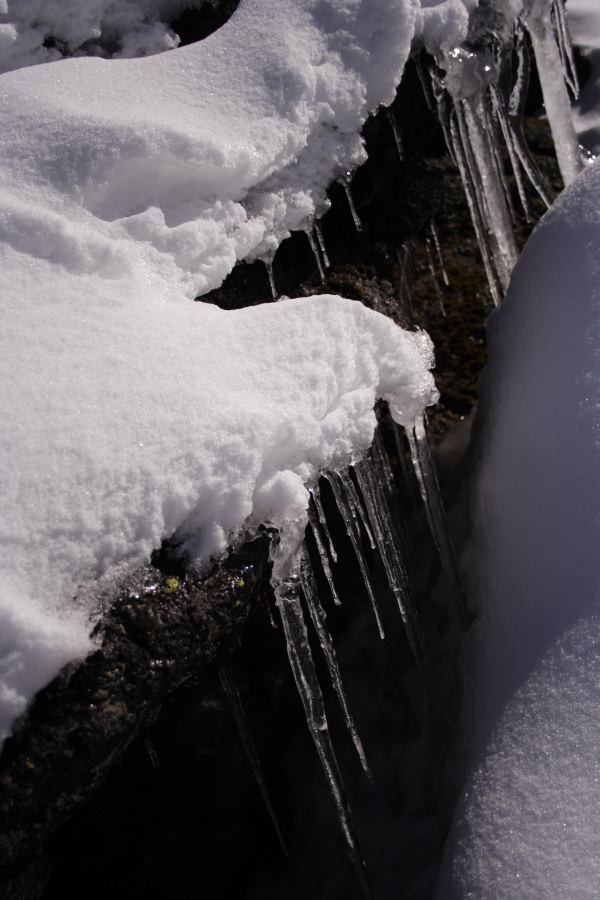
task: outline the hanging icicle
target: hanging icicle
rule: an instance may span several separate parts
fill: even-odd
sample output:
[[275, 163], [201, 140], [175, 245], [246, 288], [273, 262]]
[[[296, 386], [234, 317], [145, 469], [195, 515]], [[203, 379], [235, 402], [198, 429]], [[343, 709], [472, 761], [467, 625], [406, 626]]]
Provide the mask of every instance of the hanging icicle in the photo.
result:
[[440, 308], [442, 315], [446, 315], [442, 290], [438, 278], [433, 255], [431, 243], [430, 239], [426, 236], [425, 241], [425, 245], [428, 269], [437, 295]]
[[324, 702], [308, 640], [308, 636], [299, 598], [300, 578], [299, 572], [300, 560], [297, 559], [291, 576], [277, 586], [275, 592], [285, 635], [289, 662], [304, 709], [307, 725], [317, 751], [334, 803], [338, 819], [350, 857], [354, 865], [364, 897], [373, 898], [367, 874], [352, 827], [350, 810], [344, 790], [343, 782], [329, 733]]
[[232, 671], [227, 667], [222, 667], [219, 672], [219, 677], [248, 760], [268, 814], [277, 837], [281, 849], [284, 855], [289, 858], [289, 854], [267, 786], [262, 767], [251, 735], [242, 701]]
[[315, 218], [314, 229], [318, 244], [322, 257], [324, 266], [326, 269], [330, 267], [331, 263], [328, 255], [325, 242], [321, 224], [319, 220]]
[[311, 227], [311, 229], [305, 231], [313, 254], [319, 275], [320, 280], [322, 285], [325, 281], [325, 274], [318, 246]]
[[315, 486], [309, 492], [319, 523], [322, 529], [328, 544], [329, 553], [334, 564], [337, 562], [337, 555], [334, 544], [328, 526], [321, 499], [319, 487]]
[[322, 474], [330, 485], [338, 511], [344, 523], [347, 536], [351, 543], [356, 560], [359, 566], [367, 594], [372, 607], [380, 638], [384, 639], [385, 635], [375, 594], [369, 573], [367, 563], [362, 549], [360, 533], [342, 483], [338, 475], [333, 472], [327, 472]]
[[347, 172], [339, 181], [344, 189], [354, 225], [357, 231], [361, 232], [363, 227], [362, 223], [355, 206], [351, 190], [351, 173]]
[[315, 542], [321, 565], [324, 574], [335, 605], [340, 606], [341, 602], [335, 586], [327, 551], [321, 537], [318, 519], [309, 507], [309, 526]]
[[275, 284], [273, 266], [272, 260], [265, 259], [264, 263], [267, 273], [269, 285], [271, 293], [272, 299], [275, 303], [278, 299], [279, 295]]
[[553, 0], [552, 5], [552, 13], [556, 36], [562, 63], [563, 75], [565, 81], [571, 91], [572, 99], [576, 101], [579, 97], [580, 89], [574, 58], [572, 45], [568, 25], [564, 0]]
[[386, 115], [392, 129], [393, 134], [397, 150], [398, 156], [400, 162], [404, 162], [404, 148], [397, 119], [394, 112], [391, 108], [386, 108]]
[[450, 537], [444, 508], [434, 463], [431, 455], [423, 418], [421, 415], [415, 422], [414, 428], [405, 430], [408, 441], [415, 474], [418, 482], [429, 527], [445, 573], [453, 588], [460, 617], [465, 628], [469, 623], [469, 618], [465, 594], [458, 571], [456, 560]]
[[569, 76], [563, 66], [563, 60], [551, 18], [548, 14], [548, 0], [529, 0], [522, 18], [525, 26], [530, 34], [547, 115], [554, 142], [558, 163], [565, 186], [571, 183], [581, 171], [583, 167], [577, 136], [574, 128], [565, 78]]
[[449, 288], [450, 282], [445, 265], [441, 247], [441, 244], [437, 227], [432, 219], [430, 223], [429, 228], [433, 241], [435, 249], [439, 267], [444, 285]]
[[333, 687], [341, 707], [345, 723], [354, 745], [362, 767], [370, 781], [372, 778], [365, 752], [353, 718], [349, 708], [332, 640], [326, 625], [326, 614], [319, 600], [318, 591], [308, 556], [305, 552], [302, 557], [301, 570], [301, 578], [302, 590], [313, 626], [317, 635], [329, 672]]
[[387, 501], [378, 479], [375, 475], [370, 460], [359, 462], [353, 467], [375, 538], [376, 546], [383, 565], [388, 583], [396, 602], [404, 624], [406, 634], [415, 659], [420, 666], [424, 656], [421, 637], [411, 612], [412, 606], [409, 597], [408, 580], [401, 553], [400, 544], [389, 510]]

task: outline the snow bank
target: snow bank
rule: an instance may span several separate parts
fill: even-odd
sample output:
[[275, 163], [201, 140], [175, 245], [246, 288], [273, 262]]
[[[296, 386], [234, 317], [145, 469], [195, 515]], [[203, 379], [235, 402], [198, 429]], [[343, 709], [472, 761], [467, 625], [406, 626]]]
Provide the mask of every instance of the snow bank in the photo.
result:
[[25, 66], [53, 61], [78, 54], [120, 57], [142, 56], [170, 49], [178, 45], [179, 40], [166, 23], [175, 18], [187, 7], [201, 6], [201, 0], [84, 0], [3, 0], [0, 4], [0, 72]]
[[[3, 501], [0, 513], [0, 739], [31, 696], [67, 661], [86, 652], [95, 584], [110, 584], [127, 568], [142, 563], [165, 536], [178, 530], [199, 562], [222, 551], [241, 524], [269, 518], [284, 526], [289, 540], [301, 533], [306, 514], [306, 486], [322, 467], [345, 462], [368, 447], [374, 430], [374, 398], [386, 396], [406, 422], [434, 398], [431, 345], [425, 335], [404, 333], [384, 317], [336, 297], [305, 299], [228, 313], [189, 299], [221, 283], [237, 260], [273, 250], [289, 228], [301, 227], [325, 203], [324, 190], [335, 176], [363, 159], [359, 130], [370, 108], [391, 101], [411, 44], [415, 12], [409, 0], [276, 0], [246, 0], [226, 25], [204, 42], [141, 60], [77, 58], [0, 75], [0, 280], [2, 289], [0, 485]], [[85, 13], [107, 16], [112, 4], [79, 4], [70, 24], [79, 30]], [[72, 5], [43, 4], [39, 13], [66, 16]], [[167, 4], [135, 4], [156, 12]]]
[[591, 67], [591, 73], [583, 88], [579, 101], [574, 105], [574, 123], [582, 143], [590, 153], [600, 154], [600, 6], [596, 0], [568, 0], [567, 8], [569, 25], [574, 45], [578, 46]]
[[482, 399], [486, 409], [478, 485], [477, 546], [473, 548], [471, 564], [479, 558], [481, 619], [474, 647], [475, 660], [470, 677], [473, 727], [472, 768], [456, 818], [438, 894], [443, 900], [473, 896], [485, 900], [551, 897], [596, 898], [600, 881], [600, 603], [600, 450], [599, 427], [600, 393], [600, 165], [594, 165], [566, 191], [532, 236], [515, 270], [507, 301], [491, 319], [490, 356]]

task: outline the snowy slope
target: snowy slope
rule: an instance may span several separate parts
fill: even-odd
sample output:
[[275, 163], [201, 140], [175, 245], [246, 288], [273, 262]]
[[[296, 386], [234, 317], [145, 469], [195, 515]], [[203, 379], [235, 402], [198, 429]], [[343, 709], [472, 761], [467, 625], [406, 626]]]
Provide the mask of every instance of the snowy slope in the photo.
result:
[[415, 12], [409, 0], [276, 0], [246, 0], [225, 26], [202, 43], [144, 59], [110, 60], [79, 58], [7, 72], [0, 76], [0, 275], [3, 321], [0, 344], [2, 434], [0, 438], [0, 739], [31, 697], [66, 661], [86, 652], [96, 582], [110, 583], [127, 567], [140, 564], [165, 536], [179, 528], [199, 562], [222, 550], [242, 523], [268, 518], [283, 526], [290, 542], [300, 537], [306, 513], [306, 488], [321, 467], [345, 461], [366, 449], [373, 437], [375, 396], [388, 396], [406, 422], [434, 398], [431, 345], [425, 335], [407, 335], [385, 318], [339, 298], [314, 298], [228, 313], [190, 299], [220, 283], [238, 260], [273, 249], [290, 228], [308, 225], [330, 181], [363, 158], [359, 130], [369, 110], [393, 98], [412, 40]]
[[482, 399], [486, 406], [478, 489], [477, 539], [470, 562], [480, 559], [478, 593], [482, 608], [469, 683], [472, 724], [472, 769], [459, 807], [438, 894], [442, 899], [473, 897], [483, 900], [536, 900], [552, 897], [579, 899], [597, 897], [600, 880], [600, 612], [600, 415], [600, 165], [594, 164], [562, 195], [530, 240], [516, 268], [507, 301], [493, 317], [490, 329], [490, 357]]

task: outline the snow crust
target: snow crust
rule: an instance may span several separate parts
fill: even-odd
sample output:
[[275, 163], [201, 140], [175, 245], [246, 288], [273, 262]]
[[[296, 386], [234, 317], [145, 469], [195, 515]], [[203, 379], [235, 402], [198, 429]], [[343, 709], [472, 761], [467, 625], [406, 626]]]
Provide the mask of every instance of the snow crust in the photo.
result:
[[574, 106], [574, 123], [582, 143], [588, 151], [596, 155], [600, 154], [600, 5], [594, 0], [568, 0], [567, 8], [569, 25], [574, 45], [578, 46], [591, 67], [591, 72], [578, 101]]
[[[307, 487], [321, 467], [346, 462], [369, 446], [374, 430], [373, 402], [387, 396], [398, 420], [409, 423], [436, 395], [431, 374], [432, 348], [426, 335], [404, 333], [385, 317], [334, 296], [296, 300], [229, 313], [190, 299], [221, 283], [237, 260], [271, 252], [291, 228], [307, 227], [332, 179], [363, 159], [359, 130], [369, 110], [393, 98], [413, 37], [415, 10], [410, 0], [277, 0], [247, 0], [218, 32], [199, 44], [140, 59], [77, 58], [6, 72], [0, 76], [0, 280], [2, 290], [0, 484], [3, 500], [0, 516], [0, 740], [31, 697], [67, 661], [87, 653], [95, 592], [147, 558], [163, 537], [178, 531], [199, 563], [222, 551], [240, 526], [269, 518], [297, 538], [306, 519]], [[78, 4], [70, 23], [82, 33], [83, 10], [107, 16], [111, 4]], [[70, 5], [47, 3], [38, 14], [69, 16]], [[166, 4], [137, 5], [158, 14]]]
[[596, 898], [600, 879], [600, 594], [600, 430], [600, 165], [593, 165], [573, 183], [539, 225], [518, 262], [506, 302], [491, 319], [490, 356], [484, 387], [483, 455], [478, 481], [477, 541], [469, 557], [479, 572], [478, 594], [482, 611], [473, 647], [474, 659], [469, 679], [472, 726], [471, 770], [457, 814], [437, 895], [442, 899], [473, 897], [489, 900], [550, 897]]

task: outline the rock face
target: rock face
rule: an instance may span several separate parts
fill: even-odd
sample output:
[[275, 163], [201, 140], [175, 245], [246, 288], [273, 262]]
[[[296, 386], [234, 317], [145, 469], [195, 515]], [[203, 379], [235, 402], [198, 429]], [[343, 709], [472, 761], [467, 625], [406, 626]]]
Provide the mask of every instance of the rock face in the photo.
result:
[[191, 687], [210, 669], [229, 657], [237, 646], [243, 626], [256, 605], [266, 602], [270, 572], [269, 553], [270, 539], [266, 533], [240, 545], [202, 581], [184, 580], [149, 567], [126, 582], [119, 600], [111, 606], [94, 634], [99, 648], [82, 663], [68, 666], [41, 692], [4, 746], [0, 761], [0, 872], [8, 877], [18, 870], [21, 862], [36, 854], [50, 834], [92, 794], [127, 748], [155, 720], [164, 704], [184, 684]]

